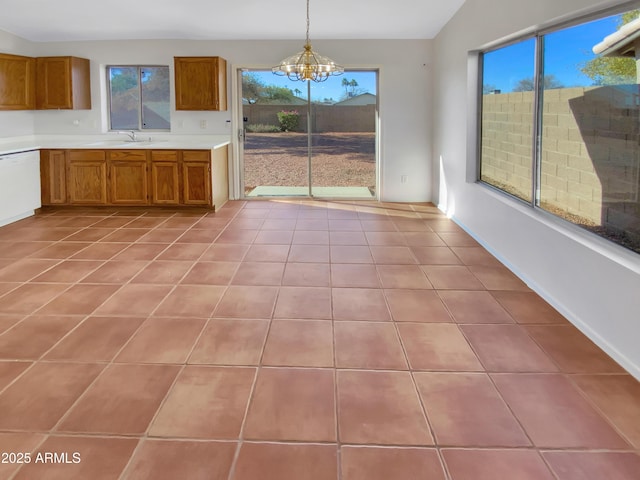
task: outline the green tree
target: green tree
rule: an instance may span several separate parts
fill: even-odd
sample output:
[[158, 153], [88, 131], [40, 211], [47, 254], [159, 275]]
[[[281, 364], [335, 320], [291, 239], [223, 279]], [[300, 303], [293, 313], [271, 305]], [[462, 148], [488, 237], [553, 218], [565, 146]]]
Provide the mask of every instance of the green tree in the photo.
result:
[[[612, 57], [598, 56], [586, 62], [580, 67], [580, 71], [592, 80], [595, 85], [631, 84], [636, 83], [636, 63], [635, 59], [628, 57]], [[640, 8], [621, 14], [617, 27], [618, 31], [624, 25], [636, 19], [640, 16]]]
[[266, 85], [255, 73], [244, 73], [242, 77], [242, 94], [244, 99], [251, 104], [258, 103], [262, 104], [277, 103], [292, 103], [295, 97], [291, 89], [274, 85]]
[[[533, 77], [530, 77], [519, 80], [514, 87], [512, 91], [517, 92], [533, 91], [535, 86], [535, 82]], [[563, 88], [564, 86], [554, 75], [550, 74], [544, 76], [544, 89], [552, 89]]]

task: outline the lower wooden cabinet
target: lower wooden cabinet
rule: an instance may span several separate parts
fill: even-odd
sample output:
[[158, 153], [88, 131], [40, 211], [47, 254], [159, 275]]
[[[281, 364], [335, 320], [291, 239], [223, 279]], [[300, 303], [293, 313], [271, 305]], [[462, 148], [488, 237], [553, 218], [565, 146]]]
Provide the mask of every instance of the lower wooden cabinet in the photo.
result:
[[[217, 195], [212, 194], [212, 165], [211, 150], [41, 150], [41, 163], [42, 205], [99, 205], [220, 206], [228, 197], [226, 168], [221, 171], [225, 179], [215, 179], [216, 189], [220, 185]], [[227, 149], [225, 145], [224, 151], [216, 152], [216, 158], [223, 154], [225, 167]]]

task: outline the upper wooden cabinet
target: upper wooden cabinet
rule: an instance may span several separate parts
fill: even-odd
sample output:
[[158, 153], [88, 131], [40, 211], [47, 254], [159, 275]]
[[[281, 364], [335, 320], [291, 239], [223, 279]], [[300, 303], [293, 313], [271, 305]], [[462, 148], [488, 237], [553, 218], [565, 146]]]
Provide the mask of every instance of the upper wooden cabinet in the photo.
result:
[[88, 59], [68, 56], [60, 56], [56, 57], [37, 57], [36, 62], [36, 109], [91, 109], [90, 74], [90, 63]]
[[176, 110], [206, 110], [227, 111], [227, 61], [220, 57], [174, 57], [175, 79]]
[[27, 110], [34, 109], [36, 104], [35, 87], [35, 83], [36, 63], [34, 58], [22, 56], [6, 54], [0, 54], [0, 110]]

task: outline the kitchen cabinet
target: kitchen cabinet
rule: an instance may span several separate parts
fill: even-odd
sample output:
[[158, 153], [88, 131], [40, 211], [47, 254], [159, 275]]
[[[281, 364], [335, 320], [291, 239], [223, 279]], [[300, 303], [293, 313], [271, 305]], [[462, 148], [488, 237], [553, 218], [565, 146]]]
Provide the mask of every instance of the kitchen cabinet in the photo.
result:
[[182, 170], [183, 196], [182, 200], [185, 205], [210, 205], [212, 201], [211, 196], [211, 163], [209, 151], [182, 151]]
[[0, 54], [0, 110], [27, 110], [34, 109], [36, 104], [36, 97], [35, 93], [36, 81], [36, 63], [35, 59], [30, 57], [6, 54]]
[[41, 150], [40, 155], [41, 198], [42, 205], [54, 205], [67, 203], [67, 195], [66, 160], [67, 156], [65, 150]]
[[148, 164], [146, 151], [142, 150], [110, 150], [107, 152], [109, 173], [108, 181], [109, 187], [109, 203], [116, 205], [144, 205], [149, 202], [148, 187]]
[[67, 179], [68, 199], [68, 204], [93, 205], [107, 205], [107, 169], [106, 152], [101, 150], [70, 150], [68, 154], [68, 175]]
[[[35, 210], [41, 207], [40, 194], [39, 161], [38, 151], [25, 151], [0, 155], [0, 227], [27, 217], [33, 215]], [[8, 248], [7, 244], [4, 248]]]
[[220, 57], [174, 57], [175, 88], [176, 102], [176, 110], [204, 110], [227, 111], [227, 61]]
[[154, 205], [178, 205], [180, 202], [180, 187], [179, 174], [178, 151], [151, 151], [151, 203]]
[[69, 56], [59, 56], [55, 57], [36, 57], [36, 109], [91, 109], [90, 72], [90, 61], [87, 59]]

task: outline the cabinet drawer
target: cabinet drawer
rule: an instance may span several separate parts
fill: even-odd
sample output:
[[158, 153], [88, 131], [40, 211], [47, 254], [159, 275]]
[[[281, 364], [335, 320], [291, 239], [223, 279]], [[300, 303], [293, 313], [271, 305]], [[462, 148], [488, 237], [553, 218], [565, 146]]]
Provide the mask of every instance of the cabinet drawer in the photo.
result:
[[98, 161], [106, 159], [105, 151], [101, 150], [69, 150], [69, 160], [74, 161]]
[[183, 161], [210, 161], [210, 151], [206, 150], [184, 150], [182, 153]]
[[141, 161], [145, 161], [147, 157], [147, 154], [145, 150], [109, 150], [108, 155], [110, 160], [116, 160], [120, 161], [127, 160]]
[[169, 150], [158, 150], [156, 151], [151, 151], [151, 157], [152, 161], [178, 161], [178, 152]]

